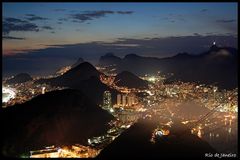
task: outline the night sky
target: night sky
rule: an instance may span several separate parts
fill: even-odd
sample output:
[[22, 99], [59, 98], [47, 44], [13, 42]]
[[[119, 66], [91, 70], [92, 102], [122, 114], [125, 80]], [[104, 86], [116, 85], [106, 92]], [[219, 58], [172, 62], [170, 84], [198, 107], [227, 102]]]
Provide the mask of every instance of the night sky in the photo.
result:
[[207, 50], [215, 40], [218, 45], [224, 46], [237, 47], [237, 3], [3, 3], [3, 27], [2, 31], [3, 37], [2, 41], [3, 47], [3, 74], [7, 74], [19, 72], [28, 72], [32, 74], [49, 73], [55, 71], [58, 67], [74, 63], [79, 57], [96, 64], [100, 56], [108, 52], [112, 52], [116, 55], [122, 57], [127, 54], [132, 53], [144, 56], [165, 57], [171, 56], [181, 52], [188, 52], [193, 54], [197, 54]]

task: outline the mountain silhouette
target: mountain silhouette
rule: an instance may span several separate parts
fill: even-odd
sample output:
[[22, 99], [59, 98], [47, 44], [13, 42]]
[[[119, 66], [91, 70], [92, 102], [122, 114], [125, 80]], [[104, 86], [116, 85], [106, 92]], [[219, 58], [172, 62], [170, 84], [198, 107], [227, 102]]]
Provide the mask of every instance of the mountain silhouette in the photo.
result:
[[121, 62], [121, 58], [120, 58], [116, 56], [112, 53], [108, 53], [103, 56], [101, 56], [99, 60], [100, 64], [101, 65], [106, 66], [116, 64], [117, 65]]
[[85, 145], [87, 144], [87, 138], [104, 134], [108, 128], [107, 123], [114, 118], [112, 115], [95, 104], [86, 96], [78, 90], [67, 89], [56, 91], [48, 92], [22, 104], [19, 104], [0, 110], [1, 118], [5, 119], [3, 124], [2, 122], [2, 128], [3, 152], [7, 156], [16, 156], [20, 153], [27, 153], [31, 150], [41, 149], [45, 146], [56, 145], [64, 145], [77, 143]]
[[[219, 86], [219, 88], [227, 89], [231, 89], [236, 88], [238, 83], [237, 78], [238, 73], [237, 70], [238, 62], [238, 58], [237, 49], [229, 47], [219, 47], [215, 45], [210, 47], [208, 51], [195, 55], [189, 54], [184, 52], [171, 57], [162, 58], [148, 57], [144, 57], [133, 54], [126, 55], [115, 67], [118, 73], [124, 71], [128, 71], [139, 76], [142, 76], [146, 74], [155, 74], [159, 71], [163, 74], [168, 75], [173, 72], [173, 75], [166, 80], [166, 83], [170, 83], [179, 80], [185, 82], [195, 82], [207, 84], [213, 84]], [[112, 63], [111, 59], [107, 59], [108, 65]], [[98, 62], [101, 64], [101, 61]]]
[[45, 83], [54, 86], [61, 86], [74, 89], [77, 89], [81, 91], [97, 104], [101, 104], [103, 100], [103, 95], [104, 91], [108, 90], [113, 94], [112, 96], [113, 104], [114, 102], [115, 104], [117, 91], [108, 87], [108, 86], [102, 83], [99, 78], [100, 74], [101, 74], [94, 66], [87, 62], [84, 62], [71, 69], [62, 75], [54, 78], [44, 79], [37, 80], [35, 83], [41, 83], [39, 84]]
[[63, 86], [73, 86], [78, 84], [81, 80], [85, 80], [88, 79], [93, 76], [99, 77], [100, 73], [96, 70], [96, 68], [89, 63], [88, 62], [84, 62], [71, 69], [62, 75], [54, 78], [48, 79], [42, 79], [37, 82], [48, 83], [52, 84], [50, 85]]
[[114, 81], [117, 86], [121, 86], [131, 88], [136, 88], [140, 89], [143, 88], [147, 88], [148, 86], [148, 85], [147, 81], [141, 79], [132, 73], [127, 71], [124, 71], [120, 73], [115, 77]]
[[7, 80], [6, 83], [9, 84], [22, 83], [33, 80], [31, 76], [29, 74], [25, 73], [21, 73], [19, 74], [18, 74], [12, 78]]
[[57, 70], [56, 73], [57, 75], [62, 74], [64, 74], [62, 73], [67, 71], [65, 70], [70, 70], [70, 69], [75, 67], [84, 62], [84, 60], [80, 57], [75, 63], [70, 66], [71, 65], [67, 66], [64, 66]]

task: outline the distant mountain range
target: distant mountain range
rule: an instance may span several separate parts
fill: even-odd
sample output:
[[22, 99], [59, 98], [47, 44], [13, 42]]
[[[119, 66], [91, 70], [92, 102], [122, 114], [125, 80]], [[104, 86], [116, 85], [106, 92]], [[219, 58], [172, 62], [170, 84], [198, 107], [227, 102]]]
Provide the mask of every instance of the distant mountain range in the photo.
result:
[[108, 86], [102, 83], [99, 78], [100, 74], [101, 74], [94, 66], [87, 62], [84, 62], [71, 69], [62, 75], [59, 76], [54, 78], [44, 79], [40, 79], [35, 82], [36, 83], [44, 83], [49, 84], [53, 86], [62, 86], [74, 89], [77, 89], [81, 91], [86, 95], [93, 101], [98, 104], [101, 104], [103, 100], [103, 92], [107, 90], [109, 90], [112, 94], [112, 99], [115, 104], [116, 100], [117, 91], [108, 87]]
[[127, 87], [130, 88], [134, 88], [143, 89], [148, 87], [148, 82], [139, 78], [139, 77], [130, 72], [126, 71], [124, 71], [120, 73], [115, 77], [114, 82], [117, 86]]
[[84, 62], [84, 59], [80, 57], [71, 67], [73, 68]]
[[3, 145], [2, 152], [8, 156], [16, 156], [20, 153], [29, 153], [30, 150], [34, 150], [41, 149], [45, 146], [56, 145], [64, 145], [78, 143], [87, 145], [87, 139], [92, 137], [101, 135], [108, 130], [107, 123], [114, 118], [113, 116], [92, 102], [92, 100], [87, 97], [81, 92], [77, 90], [67, 89], [66, 90], [52, 91], [36, 97], [29, 101], [22, 104], [19, 104], [0, 110], [0, 115], [3, 121], [2, 126], [2, 135]]
[[104, 66], [111, 65], [115, 65], [113, 64], [118, 65], [121, 61], [122, 59], [121, 58], [116, 56], [112, 53], [108, 53], [105, 55], [100, 57], [99, 62], [99, 63]]
[[6, 83], [9, 84], [23, 83], [29, 81], [33, 80], [31, 76], [29, 74], [25, 73], [22, 73], [18, 74], [12, 78], [7, 80]]
[[155, 143], [151, 143], [150, 140], [152, 136], [152, 132], [157, 128], [159, 124], [159, 120], [155, 117], [150, 119], [141, 119], [125, 131], [110, 144], [105, 148], [101, 151], [97, 158], [102, 159], [114, 159], [117, 157], [121, 159], [125, 159], [126, 157], [132, 159], [163, 159], [168, 158], [166, 159], [173, 158], [204, 158], [205, 153], [216, 153], [216, 150], [211, 147], [208, 143], [202, 140], [195, 135], [191, 134], [190, 130], [185, 126], [179, 122], [174, 120], [174, 123], [170, 129], [170, 134], [168, 135], [156, 138]]
[[99, 66], [105, 66], [115, 64], [118, 73], [124, 71], [128, 71], [140, 76], [147, 74], [155, 74], [159, 71], [164, 74], [174, 73], [166, 82], [170, 82], [178, 80], [185, 82], [196, 82], [208, 84], [213, 84], [217, 85], [221, 88], [230, 89], [237, 87], [238, 77], [237, 79], [238, 57], [238, 50], [234, 48], [226, 47], [220, 47], [213, 45], [209, 50], [203, 53], [197, 55], [193, 55], [186, 53], [180, 53], [172, 57], [163, 58], [145, 57], [139, 56], [135, 54], [128, 54], [122, 59], [112, 54], [107, 54], [101, 57], [99, 61]]

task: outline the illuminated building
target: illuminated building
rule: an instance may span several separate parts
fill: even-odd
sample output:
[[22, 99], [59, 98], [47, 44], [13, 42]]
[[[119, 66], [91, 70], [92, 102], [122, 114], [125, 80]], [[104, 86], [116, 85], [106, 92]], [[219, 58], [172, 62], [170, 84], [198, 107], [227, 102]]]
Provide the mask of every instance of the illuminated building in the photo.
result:
[[197, 135], [199, 138], [202, 138], [202, 134], [201, 129], [199, 129]]
[[218, 88], [217, 87], [213, 87], [214, 99], [216, 98], [216, 92]]
[[118, 94], [117, 97], [117, 105], [120, 106], [121, 104], [121, 94]]
[[135, 100], [137, 100], [134, 94], [130, 94], [129, 96], [128, 94], [128, 106], [131, 106], [137, 103], [137, 101]]
[[124, 95], [122, 97], [122, 105], [125, 106], [127, 105], [127, 97], [128, 96]]
[[40, 150], [36, 151], [30, 151], [30, 158], [58, 158], [59, 156], [59, 148], [57, 148], [53, 146], [49, 147], [48, 147], [45, 149]]
[[110, 91], [105, 91], [103, 95], [103, 107], [107, 109], [110, 109], [112, 106], [111, 95]]
[[132, 106], [134, 102], [132, 101], [134, 101], [133, 97], [128, 96], [128, 106]]
[[45, 91], [46, 87], [42, 87], [42, 94], [45, 94]]
[[119, 106], [117, 107], [122, 106], [132, 106], [138, 103], [137, 100], [137, 99], [134, 94], [126, 94], [128, 95], [124, 94], [125, 95], [118, 94], [117, 97], [117, 104], [114, 106]]
[[30, 158], [91, 158], [96, 157], [99, 153], [99, 151], [95, 149], [93, 149], [87, 146], [83, 146], [78, 144], [76, 144], [71, 146], [57, 147], [53, 146], [47, 147], [41, 150], [35, 151], [30, 151]]

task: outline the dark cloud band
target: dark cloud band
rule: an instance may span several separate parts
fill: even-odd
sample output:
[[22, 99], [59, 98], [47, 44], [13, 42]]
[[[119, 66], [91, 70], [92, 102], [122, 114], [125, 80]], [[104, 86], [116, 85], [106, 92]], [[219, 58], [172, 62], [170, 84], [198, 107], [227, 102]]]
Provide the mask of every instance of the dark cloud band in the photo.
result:
[[17, 31], [33, 31], [38, 32], [39, 30], [38, 26], [36, 24], [29, 22], [28, 21], [15, 18], [5, 18], [3, 21], [3, 28], [2, 30], [4, 35], [6, 35], [10, 33], [10, 32]]
[[102, 10], [98, 11], [83, 11], [82, 13], [78, 13], [72, 14], [71, 13], [70, 18], [72, 18], [72, 21], [75, 22], [80, 22], [80, 23], [91, 20], [96, 19], [103, 17], [104, 17], [109, 14], [131, 14], [134, 12], [132, 11], [115, 11], [105, 10]]

